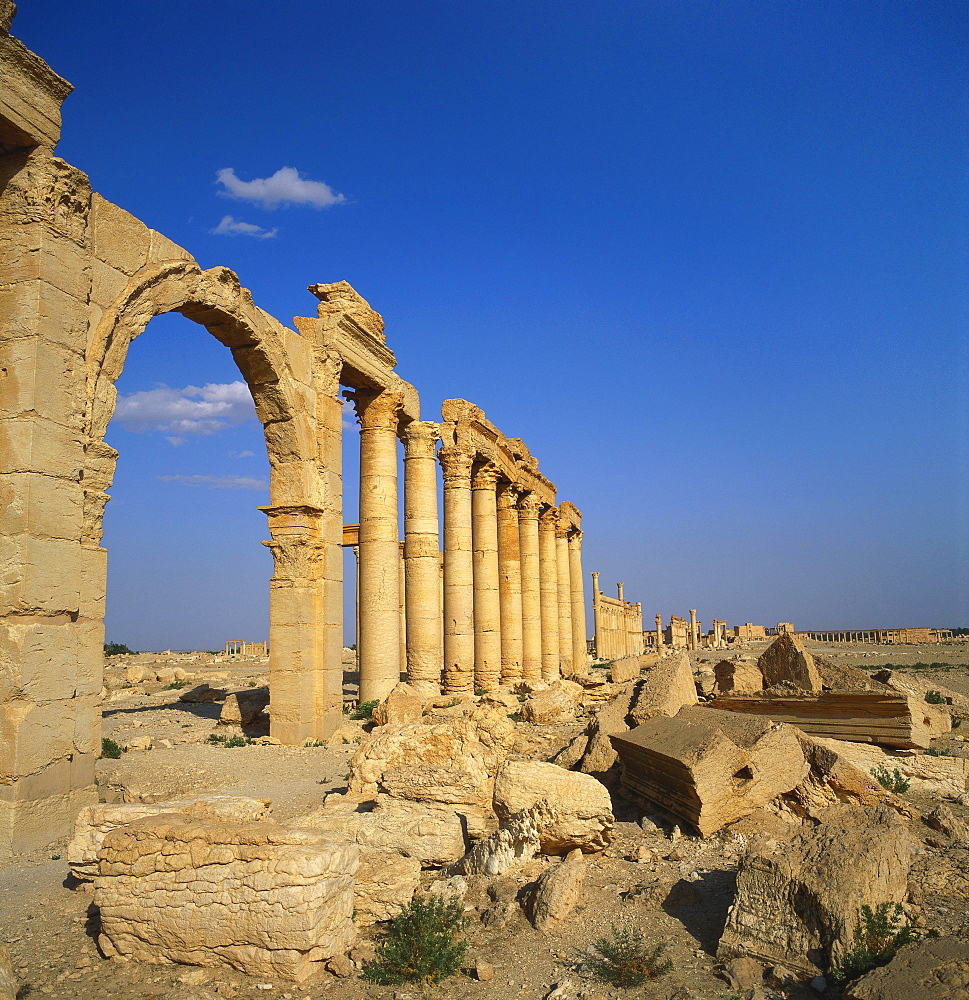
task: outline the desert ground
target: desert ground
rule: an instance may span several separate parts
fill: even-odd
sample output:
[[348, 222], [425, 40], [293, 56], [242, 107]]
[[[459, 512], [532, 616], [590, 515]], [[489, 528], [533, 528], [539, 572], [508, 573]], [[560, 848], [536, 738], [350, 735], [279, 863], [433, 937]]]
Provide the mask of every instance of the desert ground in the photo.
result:
[[[536, 931], [513, 900], [559, 859], [542, 856], [499, 877], [469, 876], [465, 907], [470, 946], [463, 971], [432, 990], [446, 998], [588, 1000], [627, 996], [674, 1000], [736, 1000], [741, 997], [818, 997], [817, 989], [770, 979], [754, 988], [726, 981], [715, 953], [736, 883], [738, 863], [750, 838], [776, 820], [756, 813], [704, 839], [679, 832], [645, 814], [642, 806], [623, 797], [612, 783], [616, 837], [604, 852], [588, 856], [588, 872], [578, 906], [558, 927]], [[97, 768], [101, 801], [155, 802], [214, 792], [271, 800], [273, 819], [284, 824], [315, 809], [327, 793], [344, 786], [356, 742], [300, 748], [271, 745], [260, 722], [248, 731], [255, 742], [229, 748], [210, 739], [239, 732], [218, 724], [221, 702], [187, 703], [179, 700], [189, 686], [204, 683], [229, 692], [251, 690], [267, 683], [267, 660], [227, 660], [208, 654], [139, 654], [108, 658], [105, 675], [103, 734], [128, 750], [118, 759], [101, 759]], [[358, 972], [381, 932], [381, 924], [364, 929], [351, 957], [357, 966], [340, 976], [323, 969], [303, 984], [247, 976], [232, 970], [105, 960], [97, 948], [98, 919], [91, 884], [74, 879], [65, 865], [66, 842], [0, 867], [0, 942], [7, 942], [22, 997], [194, 1000], [258, 996], [398, 1000], [422, 995], [418, 986], [374, 986]], [[923, 846], [910, 875], [921, 889], [921, 925], [969, 940], [969, 841], [941, 838], [914, 819], [910, 826]], [[807, 642], [807, 648], [837, 663], [874, 671], [885, 664], [959, 694], [969, 695], [969, 642], [914, 646], [829, 645]], [[622, 990], [591, 979], [580, 966], [588, 947], [616, 927], [639, 928], [649, 942], [666, 942], [673, 972], [634, 990]], [[571, 722], [548, 725], [517, 723], [512, 758], [547, 761], [585, 727], [598, 706], [589, 706]], [[708, 669], [726, 654], [758, 655], [767, 643], [751, 643], [731, 654], [707, 649], [691, 654], [695, 670]], [[961, 726], [935, 743], [938, 752], [969, 758]], [[930, 795], [911, 792], [905, 796], [923, 814], [937, 804]], [[349, 709], [356, 701], [350, 663], [344, 697]], [[969, 819], [965, 801], [946, 802], [956, 818]], [[145, 680], [130, 681], [131, 667], [144, 667]], [[426, 884], [442, 875], [423, 872]], [[832, 984], [823, 996], [841, 996]], [[964, 710], [951, 707], [956, 720]]]

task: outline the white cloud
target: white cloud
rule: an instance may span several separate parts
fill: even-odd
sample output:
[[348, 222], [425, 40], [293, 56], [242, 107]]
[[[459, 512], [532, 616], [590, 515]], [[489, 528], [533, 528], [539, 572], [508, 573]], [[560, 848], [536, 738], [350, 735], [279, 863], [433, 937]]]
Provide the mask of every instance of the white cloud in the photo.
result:
[[245, 450], [237, 453], [235, 452], [229, 452], [229, 457], [241, 459], [255, 456], [255, 452], [249, 450]]
[[169, 475], [157, 477], [160, 481], [177, 483], [181, 485], [200, 487], [210, 489], [259, 491], [268, 489], [268, 481], [263, 479], [231, 475], [219, 476], [191, 475]]
[[151, 390], [137, 392], [119, 399], [113, 418], [127, 430], [138, 433], [157, 431], [164, 433], [171, 444], [175, 446], [183, 443], [185, 436], [203, 436], [217, 433], [231, 425], [237, 425], [256, 416], [253, 401], [247, 385], [241, 381], [224, 384], [208, 384], [202, 387], [190, 386], [178, 389], [163, 385]]
[[289, 204], [297, 205], [306, 204], [321, 208], [345, 202], [345, 196], [336, 192], [326, 183], [303, 178], [295, 168], [283, 167], [268, 178], [257, 178], [251, 181], [242, 181], [236, 174], [234, 168], [229, 167], [217, 171], [217, 181], [226, 189], [218, 193], [224, 196], [251, 202], [268, 209]]
[[245, 235], [256, 238], [263, 239], [274, 238], [278, 233], [278, 228], [267, 230], [257, 225], [237, 220], [232, 215], [226, 215], [215, 228], [209, 231], [214, 235]]

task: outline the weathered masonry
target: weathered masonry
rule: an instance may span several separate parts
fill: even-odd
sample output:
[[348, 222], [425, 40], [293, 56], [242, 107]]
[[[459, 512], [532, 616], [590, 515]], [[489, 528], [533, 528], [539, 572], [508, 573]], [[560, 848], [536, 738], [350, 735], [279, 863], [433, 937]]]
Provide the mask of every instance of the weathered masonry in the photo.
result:
[[[579, 509], [557, 496], [521, 439], [506, 437], [470, 402], [448, 400], [439, 421], [421, 420], [418, 391], [398, 375], [382, 319], [347, 282], [314, 285], [316, 317], [297, 317], [291, 330], [258, 307], [232, 271], [222, 267], [203, 270], [187, 252], [91, 190], [87, 175], [55, 156], [62, 102], [73, 88], [8, 33], [14, 5], [0, 0], [0, 817], [0, 857], [46, 844], [67, 832], [80, 806], [95, 800], [94, 765], [99, 751], [107, 552], [101, 545], [102, 519], [118, 453], [104, 440], [129, 346], [156, 314], [178, 312], [201, 325], [228, 349], [250, 389], [264, 433], [271, 472], [267, 520], [275, 571], [269, 585], [272, 735], [290, 746], [330, 735], [342, 717], [343, 575], [342, 399], [349, 395], [360, 423], [360, 522], [354, 541], [358, 550], [360, 699], [383, 698], [402, 677], [425, 689], [459, 692], [583, 669], [586, 659]], [[398, 448], [404, 453], [403, 525], [398, 524]], [[438, 527], [437, 466], [444, 477], [443, 533]]]

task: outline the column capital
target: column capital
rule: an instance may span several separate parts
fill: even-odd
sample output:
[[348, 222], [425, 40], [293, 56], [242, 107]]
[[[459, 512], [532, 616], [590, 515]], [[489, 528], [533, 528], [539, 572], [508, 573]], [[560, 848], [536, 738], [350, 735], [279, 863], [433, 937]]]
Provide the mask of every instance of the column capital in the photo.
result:
[[469, 487], [472, 467], [472, 457], [460, 448], [453, 446], [445, 446], [438, 450], [437, 457], [442, 469], [443, 478], [446, 485], [450, 483], [458, 483]]
[[497, 489], [497, 506], [499, 510], [517, 510], [520, 494], [520, 489], [515, 484], [504, 482]]
[[576, 528], [571, 528], [568, 533], [568, 541], [571, 548], [580, 548], [583, 535], [583, 530]]
[[558, 508], [554, 506], [548, 506], [539, 514], [539, 519], [540, 527], [546, 530], [553, 531], [557, 528], [559, 520], [559, 515]]
[[542, 505], [542, 501], [534, 491], [523, 491], [520, 496], [518, 503], [519, 518], [529, 520], [538, 520], [540, 509]]
[[434, 458], [435, 445], [440, 438], [440, 427], [436, 421], [413, 421], [404, 428], [402, 436], [405, 447], [405, 458]]
[[482, 465], [473, 470], [472, 477], [472, 490], [490, 490], [495, 488], [501, 473], [497, 467], [489, 462]]
[[403, 404], [403, 394], [398, 392], [365, 390], [358, 389], [343, 393], [345, 397], [353, 402], [358, 421], [363, 431], [382, 430], [397, 432], [399, 412]]

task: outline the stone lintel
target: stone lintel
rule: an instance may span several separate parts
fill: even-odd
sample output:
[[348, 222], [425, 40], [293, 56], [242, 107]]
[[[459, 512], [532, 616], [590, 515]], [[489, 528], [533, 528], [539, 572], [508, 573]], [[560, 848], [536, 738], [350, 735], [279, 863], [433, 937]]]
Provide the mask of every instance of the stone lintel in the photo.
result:
[[73, 86], [54, 72], [46, 62], [9, 34], [3, 31], [0, 35], [0, 145], [7, 149], [42, 145], [52, 149], [60, 139], [61, 123], [60, 107], [64, 100], [73, 90]]

